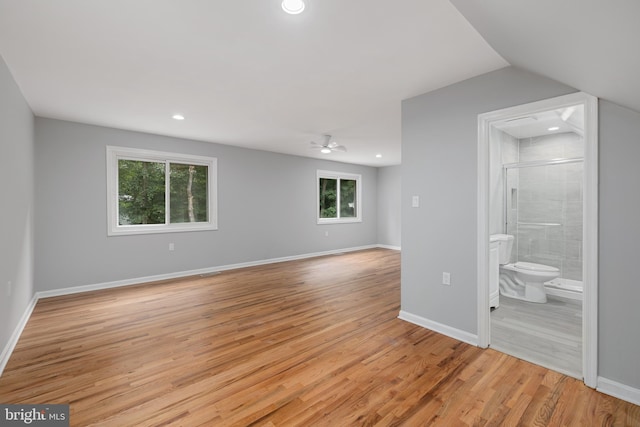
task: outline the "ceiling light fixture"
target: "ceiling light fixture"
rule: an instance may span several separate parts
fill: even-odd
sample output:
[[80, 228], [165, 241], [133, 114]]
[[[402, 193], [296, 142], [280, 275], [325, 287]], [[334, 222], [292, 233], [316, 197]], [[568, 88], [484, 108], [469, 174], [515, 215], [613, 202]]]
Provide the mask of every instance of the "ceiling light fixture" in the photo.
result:
[[296, 15], [294, 14], [299, 14], [304, 11], [305, 7], [305, 4], [303, 0], [283, 0], [282, 3], [282, 7], [283, 9], [286, 13]]
[[379, 153], [374, 157], [378, 158], [382, 158], [382, 154]]
[[548, 131], [556, 131], [560, 129], [558, 126], [553, 126], [555, 127], [550, 127], [549, 126]]
[[333, 151], [331, 149], [327, 147], [323, 147], [320, 151], [321, 153], [325, 154], [329, 154]]
[[172, 117], [173, 119], [178, 120], [184, 120], [185, 118], [185, 117], [179, 114], [174, 114]]

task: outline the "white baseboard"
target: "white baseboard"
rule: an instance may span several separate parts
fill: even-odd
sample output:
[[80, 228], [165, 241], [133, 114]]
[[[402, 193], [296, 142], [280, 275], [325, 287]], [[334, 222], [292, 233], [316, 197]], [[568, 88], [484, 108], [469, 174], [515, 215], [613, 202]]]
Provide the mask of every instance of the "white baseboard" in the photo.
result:
[[9, 340], [0, 354], [0, 377], [23, 331], [39, 299], [72, 294], [115, 288], [149, 282], [155, 282], [161, 280], [175, 279], [181, 277], [194, 276], [222, 271], [268, 264], [274, 264], [279, 262], [292, 261], [308, 258], [345, 253], [377, 248], [397, 249], [383, 245], [367, 245], [349, 248], [337, 249], [329, 251], [317, 252], [298, 255], [225, 265], [194, 270], [180, 271], [175, 273], [159, 274], [151, 276], [137, 277], [132, 279], [118, 280], [111, 282], [97, 283], [86, 285], [36, 292], [31, 300]]
[[44, 298], [98, 290], [114, 288], [144, 283], [212, 273], [229, 270], [283, 262], [309, 258], [377, 248], [379, 245], [368, 245], [366, 246], [340, 249], [292, 256], [275, 258], [255, 261], [225, 265], [207, 268], [183, 271], [172, 273], [140, 277], [116, 281], [85, 285], [39, 292], [37, 294], [39, 298]]
[[[1, 376], [16, 345], [39, 299], [49, 297], [118, 287], [141, 283], [175, 278], [240, 268], [302, 259], [369, 249], [378, 247], [387, 249], [400, 250], [400, 248], [390, 247], [383, 245], [371, 245], [365, 246], [321, 252], [229, 265], [210, 268], [186, 271], [175, 273], [151, 276], [97, 284], [47, 291], [38, 292], [32, 297], [11, 337], [0, 354], [0, 376]], [[398, 318], [445, 335], [472, 345], [478, 346], [478, 336], [473, 334], [439, 323], [414, 314], [401, 310]], [[598, 377], [596, 390], [603, 393], [626, 401], [640, 406], [640, 390], [602, 377]]]
[[[478, 345], [477, 336], [443, 324], [401, 310], [398, 317], [403, 320], [407, 321], [464, 342], [474, 345]], [[640, 406], [640, 390], [602, 377], [598, 377], [596, 390], [600, 392]]]
[[276, 258], [219, 266], [208, 268], [176, 272], [172, 273], [141, 277], [116, 281], [100, 283], [36, 292], [32, 298], [13, 334], [0, 355], [0, 377], [20, 337], [23, 330], [26, 325], [37, 302], [41, 298], [45, 298], [119, 287], [164, 280], [210, 273], [234, 269], [298, 260], [309, 258], [377, 248], [384, 248], [384, 245], [368, 245], [364, 246], [347, 248]]
[[425, 318], [405, 311], [401, 310], [399, 314], [398, 318], [434, 331], [472, 345], [477, 346], [478, 344], [478, 339], [477, 335], [472, 334]]
[[375, 245], [379, 248], [388, 249], [399, 251], [401, 251], [401, 247], [399, 246], [386, 245], [382, 244], [377, 244], [379, 245]]
[[603, 393], [626, 401], [640, 406], [640, 390], [602, 377], [598, 377], [596, 390]]
[[0, 355], [0, 376], [1, 376], [16, 345], [30, 317], [37, 302], [38, 298], [35, 294], [30, 301], [8, 342]]

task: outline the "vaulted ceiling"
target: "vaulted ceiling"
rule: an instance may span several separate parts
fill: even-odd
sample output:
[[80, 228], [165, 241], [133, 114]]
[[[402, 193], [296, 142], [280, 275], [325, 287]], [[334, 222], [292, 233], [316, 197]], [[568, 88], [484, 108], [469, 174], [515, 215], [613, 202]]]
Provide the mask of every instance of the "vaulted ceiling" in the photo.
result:
[[640, 112], [640, 0], [617, 0], [613, 1], [593, 0], [540, 0], [530, 1], [496, 0], [450, 0], [482, 36], [500, 55], [512, 65], [543, 75], [598, 97], [604, 98]]
[[[280, 6], [281, 0], [92, 0], [19, 0], [0, 0], [0, 51], [35, 115], [285, 153], [377, 166], [400, 164], [400, 100], [513, 64], [640, 111], [640, 59], [634, 44], [640, 37], [634, 18], [640, 16], [640, 2], [629, 0], [606, 2], [599, 0], [539, 0], [527, 2], [508, 0], [397, 0], [306, 0], [307, 6], [302, 15], [285, 15]], [[325, 155], [309, 148], [309, 140], [321, 141], [326, 133], [349, 150]], [[183, 122], [171, 119], [176, 112], [185, 116]]]

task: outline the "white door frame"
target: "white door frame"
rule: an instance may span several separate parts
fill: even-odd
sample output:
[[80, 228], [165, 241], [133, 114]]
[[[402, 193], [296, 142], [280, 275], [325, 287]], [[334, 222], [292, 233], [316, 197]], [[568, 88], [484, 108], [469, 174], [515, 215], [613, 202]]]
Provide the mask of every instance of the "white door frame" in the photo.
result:
[[582, 352], [583, 356], [582, 369], [584, 384], [595, 389], [597, 380], [597, 365], [598, 333], [597, 329], [598, 287], [598, 99], [582, 92], [572, 94], [558, 97], [486, 113], [478, 115], [478, 147], [477, 224], [478, 320], [478, 346], [485, 348], [490, 344], [489, 270], [489, 217], [490, 213], [489, 192], [489, 159], [490, 127], [493, 122], [526, 116], [549, 110], [565, 108], [574, 105], [583, 105], [585, 117], [584, 141], [585, 145], [583, 186], [584, 190], [583, 205], [583, 299]]

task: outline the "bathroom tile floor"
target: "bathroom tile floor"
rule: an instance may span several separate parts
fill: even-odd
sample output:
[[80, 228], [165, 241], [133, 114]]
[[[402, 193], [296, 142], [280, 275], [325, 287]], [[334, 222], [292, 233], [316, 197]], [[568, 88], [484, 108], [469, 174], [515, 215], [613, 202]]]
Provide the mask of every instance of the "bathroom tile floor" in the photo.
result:
[[544, 304], [533, 303], [505, 297], [501, 295], [499, 307], [491, 311], [491, 347], [502, 352], [565, 374], [577, 378], [582, 379], [582, 302], [554, 296], [548, 296], [548, 302]]

